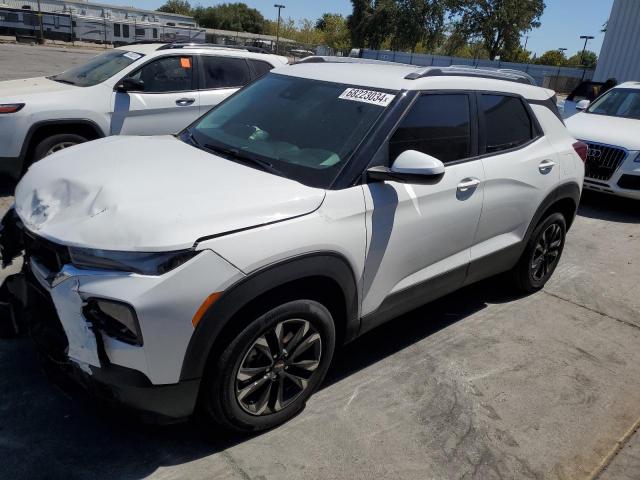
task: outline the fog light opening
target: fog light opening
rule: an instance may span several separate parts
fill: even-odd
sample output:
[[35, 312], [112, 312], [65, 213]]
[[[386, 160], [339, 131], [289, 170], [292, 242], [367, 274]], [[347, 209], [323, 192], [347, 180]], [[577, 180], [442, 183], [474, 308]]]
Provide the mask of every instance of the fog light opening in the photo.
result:
[[123, 342], [133, 345], [142, 346], [143, 340], [135, 310], [129, 305], [123, 302], [111, 300], [94, 298], [90, 298], [83, 309], [84, 316], [96, 327], [109, 336]]

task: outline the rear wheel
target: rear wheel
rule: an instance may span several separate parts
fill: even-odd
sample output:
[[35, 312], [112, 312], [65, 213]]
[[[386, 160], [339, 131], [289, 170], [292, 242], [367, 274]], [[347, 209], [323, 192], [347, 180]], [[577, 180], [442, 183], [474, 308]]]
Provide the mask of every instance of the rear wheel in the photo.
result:
[[518, 263], [512, 272], [518, 290], [524, 293], [531, 293], [542, 288], [550, 278], [556, 268], [564, 248], [566, 233], [566, 222], [564, 216], [559, 213], [553, 213], [540, 222], [534, 231], [526, 248]]
[[53, 135], [44, 139], [37, 144], [34, 150], [33, 159], [34, 162], [52, 154], [75, 145], [88, 141], [88, 139], [80, 135], [63, 133], [65, 134], [59, 134]]
[[210, 418], [222, 425], [235, 431], [257, 431], [267, 429], [285, 422], [302, 410], [307, 400], [320, 385], [330, 364], [335, 346], [335, 327], [330, 313], [323, 305], [311, 300], [299, 300], [280, 305], [255, 319], [233, 339], [218, 358], [212, 358], [202, 385], [201, 405]]

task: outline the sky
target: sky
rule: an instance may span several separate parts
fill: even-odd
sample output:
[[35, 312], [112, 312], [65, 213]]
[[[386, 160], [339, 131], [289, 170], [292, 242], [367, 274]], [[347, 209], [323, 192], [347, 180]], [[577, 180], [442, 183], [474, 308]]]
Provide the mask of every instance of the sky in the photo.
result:
[[[567, 48], [567, 55], [570, 56], [582, 49], [584, 40], [579, 39], [580, 35], [593, 35], [595, 40], [590, 40], [587, 48], [599, 53], [604, 37], [602, 26], [609, 17], [613, 0], [545, 0], [547, 6], [541, 20], [541, 27], [528, 33], [527, 49], [539, 55], [550, 49]], [[290, 17], [296, 20], [306, 18], [317, 19], [325, 12], [338, 13], [345, 15], [351, 14], [351, 2], [346, 0], [269, 0], [242, 0], [250, 6], [257, 9], [268, 19], [277, 19], [277, 11], [273, 6], [275, 2], [287, 6], [282, 12], [283, 17]], [[136, 7], [154, 10], [163, 4], [164, 0], [101, 0], [100, 3], [123, 5], [132, 4]], [[192, 6], [210, 6], [224, 2], [220, 0], [191, 0]], [[521, 43], [525, 43], [524, 36]]]

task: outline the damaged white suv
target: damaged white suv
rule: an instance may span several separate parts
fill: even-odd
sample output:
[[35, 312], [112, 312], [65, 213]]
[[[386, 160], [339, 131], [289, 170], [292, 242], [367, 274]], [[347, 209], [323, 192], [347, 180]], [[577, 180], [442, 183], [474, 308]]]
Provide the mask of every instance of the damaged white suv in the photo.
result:
[[300, 411], [326, 374], [336, 347], [404, 312], [480, 279], [509, 270], [521, 291], [530, 292], [542, 287], [555, 270], [580, 198], [586, 149], [568, 134], [557, 114], [551, 91], [529, 85], [526, 78], [503, 72], [333, 62], [325, 61], [278, 69], [234, 95], [175, 137], [112, 137], [64, 150], [32, 166], [17, 187], [15, 209], [4, 218], [1, 243], [5, 263], [25, 248], [24, 272], [10, 281], [12, 313], [29, 317], [32, 332], [46, 359], [100, 394], [145, 411], [171, 418], [191, 416], [197, 404], [217, 423], [236, 430], [261, 430], [281, 423]]

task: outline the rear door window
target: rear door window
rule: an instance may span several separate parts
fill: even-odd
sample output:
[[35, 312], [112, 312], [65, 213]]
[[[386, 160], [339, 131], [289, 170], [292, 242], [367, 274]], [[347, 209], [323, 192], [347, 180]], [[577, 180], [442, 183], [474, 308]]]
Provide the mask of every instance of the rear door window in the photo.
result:
[[494, 153], [518, 147], [530, 141], [534, 136], [534, 130], [532, 121], [521, 99], [517, 97], [492, 94], [481, 94], [479, 101], [479, 110], [484, 116], [484, 123], [486, 143], [486, 153]]
[[244, 59], [229, 57], [202, 55], [201, 62], [203, 74], [203, 89], [230, 88], [234, 88], [241, 87], [249, 83], [251, 77], [248, 64]]

